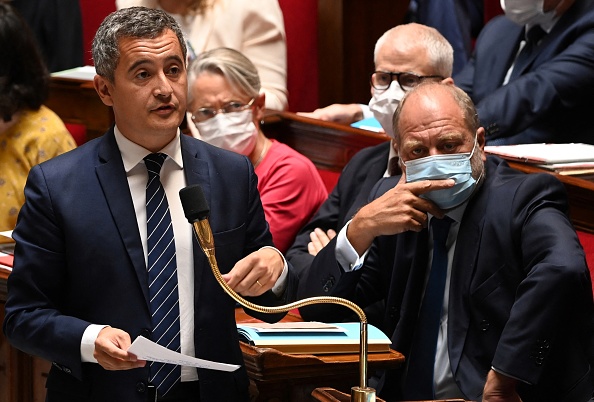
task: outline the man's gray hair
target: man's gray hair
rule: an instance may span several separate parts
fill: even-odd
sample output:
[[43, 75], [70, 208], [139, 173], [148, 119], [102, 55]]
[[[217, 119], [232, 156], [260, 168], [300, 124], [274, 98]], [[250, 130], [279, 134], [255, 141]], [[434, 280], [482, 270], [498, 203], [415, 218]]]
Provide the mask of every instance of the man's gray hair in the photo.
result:
[[234, 90], [253, 98], [259, 95], [261, 84], [257, 69], [251, 61], [244, 55], [238, 51], [228, 48], [217, 48], [199, 54], [197, 58], [191, 62], [188, 71], [188, 80], [189, 86], [188, 101], [192, 102], [192, 87], [195, 80], [199, 75], [205, 72], [222, 75]]
[[168, 29], [175, 33], [179, 41], [185, 62], [187, 51], [186, 44], [181, 30], [175, 19], [165, 12], [160, 10], [143, 7], [130, 7], [113, 12], [104, 19], [97, 31], [92, 44], [92, 55], [97, 74], [105, 77], [108, 81], [113, 82], [116, 69], [120, 58], [119, 43], [120, 39], [125, 38], [153, 39], [159, 36]]
[[426, 49], [430, 65], [433, 70], [432, 74], [439, 75], [445, 78], [451, 77], [453, 66], [453, 49], [450, 43], [434, 28], [415, 23], [409, 23], [396, 26], [387, 31], [380, 37], [376, 43], [374, 51], [374, 61], [377, 65], [377, 59], [380, 49], [385, 45], [398, 48], [403, 51], [409, 48], [414, 48], [415, 52], [420, 47]]

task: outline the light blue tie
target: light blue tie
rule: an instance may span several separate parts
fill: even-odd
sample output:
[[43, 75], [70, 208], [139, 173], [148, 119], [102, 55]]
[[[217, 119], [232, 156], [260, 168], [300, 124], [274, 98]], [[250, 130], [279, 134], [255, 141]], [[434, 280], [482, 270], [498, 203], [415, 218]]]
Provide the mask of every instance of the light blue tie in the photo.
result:
[[[148, 179], [146, 191], [147, 237], [148, 259], [148, 270], [150, 305], [153, 329], [152, 334], [152, 340], [169, 349], [180, 352], [180, 340], [179, 303], [174, 236], [171, 218], [165, 192], [160, 180], [160, 171], [167, 155], [160, 153], [147, 155], [144, 159], [148, 174]], [[165, 395], [181, 378], [181, 366], [152, 362], [150, 366], [150, 381], [156, 388], [159, 396]]]
[[447, 274], [448, 256], [446, 241], [452, 220], [447, 216], [443, 219], [431, 218], [431, 224], [433, 239], [433, 257], [430, 272], [417, 323], [417, 327], [410, 354], [403, 398], [412, 400], [429, 399], [434, 399], [433, 378], [436, 349]]

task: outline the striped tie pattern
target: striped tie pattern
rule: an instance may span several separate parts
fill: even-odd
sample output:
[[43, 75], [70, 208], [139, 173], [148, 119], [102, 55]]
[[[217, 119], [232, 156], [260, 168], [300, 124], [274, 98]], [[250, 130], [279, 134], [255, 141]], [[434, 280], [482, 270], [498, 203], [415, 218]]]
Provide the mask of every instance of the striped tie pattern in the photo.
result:
[[[144, 159], [148, 174], [148, 179], [146, 190], [147, 236], [149, 291], [153, 330], [152, 335], [153, 341], [172, 350], [180, 352], [181, 348], [180, 343], [179, 303], [174, 236], [169, 208], [165, 192], [160, 180], [160, 171], [167, 155], [160, 153], [147, 155]], [[181, 378], [181, 366], [152, 362], [150, 366], [150, 382], [156, 387], [158, 395], [165, 395]]]

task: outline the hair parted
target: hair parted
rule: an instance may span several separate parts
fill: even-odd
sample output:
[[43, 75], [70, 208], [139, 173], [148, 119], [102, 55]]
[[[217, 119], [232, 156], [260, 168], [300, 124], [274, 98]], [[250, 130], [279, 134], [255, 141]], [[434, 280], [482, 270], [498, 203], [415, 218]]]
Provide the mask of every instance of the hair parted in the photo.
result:
[[165, 12], [161, 10], [142, 7], [131, 7], [118, 10], [108, 15], [103, 21], [97, 31], [92, 44], [92, 55], [97, 74], [101, 75], [111, 82], [113, 82], [120, 55], [119, 50], [119, 41], [123, 38], [143, 38], [152, 39], [159, 36], [168, 29], [175, 33], [179, 41], [183, 54], [184, 61], [186, 59], [187, 49], [183, 34], [175, 19]]

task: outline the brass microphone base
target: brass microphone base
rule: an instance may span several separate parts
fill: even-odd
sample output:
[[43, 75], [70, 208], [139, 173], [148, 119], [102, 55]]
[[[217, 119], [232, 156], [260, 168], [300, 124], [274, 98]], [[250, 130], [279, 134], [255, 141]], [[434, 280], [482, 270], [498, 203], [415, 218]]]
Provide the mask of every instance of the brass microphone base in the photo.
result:
[[351, 402], [376, 402], [376, 393], [375, 389], [367, 387], [363, 388], [359, 387], [351, 387]]

